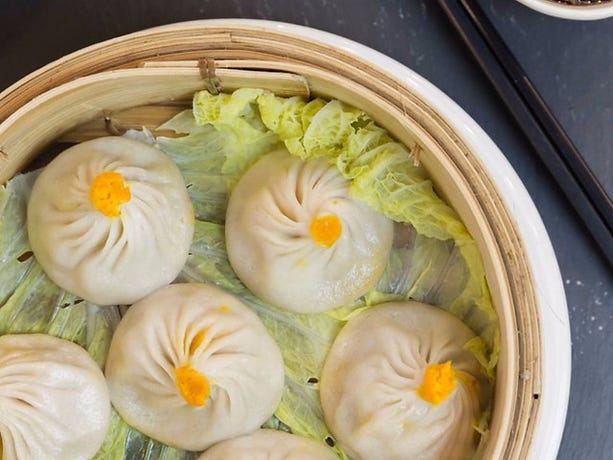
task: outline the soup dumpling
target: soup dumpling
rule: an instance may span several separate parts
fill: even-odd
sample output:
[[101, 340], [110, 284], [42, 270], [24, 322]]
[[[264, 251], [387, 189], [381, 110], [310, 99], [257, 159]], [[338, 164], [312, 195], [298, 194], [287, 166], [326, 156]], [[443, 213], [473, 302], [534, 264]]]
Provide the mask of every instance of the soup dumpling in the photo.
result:
[[156, 289], [173, 281], [184, 265], [193, 236], [194, 223], [193, 208], [182, 177], [177, 167], [165, 154], [155, 147], [123, 137], [104, 137], [82, 143], [65, 150], [45, 167], [35, 182], [28, 205], [28, 235], [34, 255], [49, 277], [61, 287], [93, 303], [101, 305], [130, 304]]
[[224, 460], [228, 459], [239, 460], [338, 460], [337, 455], [322, 443], [297, 435], [270, 429], [260, 429], [252, 433], [227, 440], [215, 445], [204, 452], [197, 460]]
[[106, 375], [113, 405], [127, 423], [152, 438], [166, 444], [188, 450], [202, 450], [217, 442], [256, 430], [273, 414], [280, 400], [284, 382], [284, 370], [280, 350], [257, 316], [237, 298], [209, 285], [193, 283], [166, 286], [131, 306], [119, 324], [111, 343], [106, 366]]
[[375, 458], [398, 460], [409, 458], [454, 460], [471, 458], [475, 450], [475, 432], [472, 425], [480, 414], [482, 395], [487, 385], [481, 366], [472, 354], [463, 347], [475, 335], [458, 318], [439, 308], [415, 302], [390, 302], [370, 309], [349, 320], [337, 337], [326, 359], [321, 377], [320, 395], [326, 422], [341, 447], [356, 460], [369, 460]]
[[257, 296], [279, 307], [302, 313], [319, 312], [342, 306], [364, 294], [374, 285], [384, 270], [392, 244], [393, 222], [364, 203], [348, 197], [348, 183], [335, 168], [321, 158], [306, 162], [284, 150], [279, 150], [264, 156], [245, 173], [232, 191], [226, 214], [226, 242], [229, 261], [241, 281]]
[[73, 459], [91, 459], [103, 443], [109, 424], [111, 407], [105, 379], [99, 367], [83, 348], [69, 341], [44, 334], [19, 334], [0, 336], [0, 453], [4, 459], [39, 459], [56, 460]]

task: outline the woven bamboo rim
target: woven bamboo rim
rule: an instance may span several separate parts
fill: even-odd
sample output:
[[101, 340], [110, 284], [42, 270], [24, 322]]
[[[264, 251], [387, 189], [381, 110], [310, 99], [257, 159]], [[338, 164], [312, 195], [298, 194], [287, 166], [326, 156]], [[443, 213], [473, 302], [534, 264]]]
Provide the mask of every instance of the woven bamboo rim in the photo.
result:
[[67, 56], [31, 74], [0, 94], [0, 183], [4, 182], [26, 166], [39, 153], [58, 139], [76, 141], [105, 134], [117, 128], [148, 126], [152, 128], [185, 105], [195, 90], [203, 88], [227, 91], [243, 86], [265, 87], [281, 94], [318, 95], [340, 99], [367, 112], [398, 139], [408, 144], [417, 139], [423, 150], [421, 161], [429, 172], [439, 192], [459, 213], [481, 250], [492, 295], [500, 320], [502, 350], [498, 367], [495, 400], [490, 435], [483, 458], [526, 459], [532, 439], [539, 408], [541, 363], [538, 307], [528, 261], [514, 221], [478, 159], [444, 119], [422, 99], [388, 74], [353, 55], [326, 44], [313, 42], [281, 31], [266, 30], [246, 24], [220, 25], [192, 22], [148, 30], [98, 44]]

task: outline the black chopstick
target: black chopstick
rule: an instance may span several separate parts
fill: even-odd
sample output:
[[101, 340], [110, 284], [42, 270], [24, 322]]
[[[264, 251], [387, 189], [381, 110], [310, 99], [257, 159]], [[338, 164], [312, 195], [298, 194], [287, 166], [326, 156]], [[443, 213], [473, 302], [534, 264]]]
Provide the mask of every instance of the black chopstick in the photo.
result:
[[613, 203], [545, 102], [528, 78], [518, 62], [476, 1], [470, 0], [438, 0], [440, 5], [481, 67], [542, 161], [570, 202], [601, 250], [609, 265], [613, 267]]

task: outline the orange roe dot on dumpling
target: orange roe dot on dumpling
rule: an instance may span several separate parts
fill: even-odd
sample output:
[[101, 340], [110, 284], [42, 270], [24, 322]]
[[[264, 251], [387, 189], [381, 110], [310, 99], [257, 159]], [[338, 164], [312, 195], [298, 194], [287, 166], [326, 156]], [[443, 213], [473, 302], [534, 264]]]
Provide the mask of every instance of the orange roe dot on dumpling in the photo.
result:
[[201, 330], [195, 335], [190, 344], [189, 349], [189, 356], [193, 355], [203, 342], [205, 337], [206, 337], [206, 332], [205, 330]]
[[436, 405], [446, 400], [455, 388], [457, 384], [455, 372], [451, 366], [451, 361], [444, 362], [446, 363], [428, 365], [422, 383], [418, 390], [419, 396], [426, 401]]
[[311, 236], [315, 242], [317, 244], [323, 247], [328, 248], [334, 244], [340, 236], [342, 231], [342, 225], [340, 219], [335, 214], [329, 214], [314, 218], [311, 222], [309, 228]]
[[126, 184], [122, 175], [113, 171], [106, 171], [95, 177], [90, 187], [90, 200], [94, 208], [108, 217], [118, 217], [120, 213], [119, 205], [128, 202], [131, 198], [131, 193], [129, 188]]
[[175, 379], [175, 383], [181, 395], [188, 404], [195, 406], [203, 406], [210, 394], [210, 385], [208, 379], [201, 373], [189, 365], [184, 365], [184, 366], [174, 369]]

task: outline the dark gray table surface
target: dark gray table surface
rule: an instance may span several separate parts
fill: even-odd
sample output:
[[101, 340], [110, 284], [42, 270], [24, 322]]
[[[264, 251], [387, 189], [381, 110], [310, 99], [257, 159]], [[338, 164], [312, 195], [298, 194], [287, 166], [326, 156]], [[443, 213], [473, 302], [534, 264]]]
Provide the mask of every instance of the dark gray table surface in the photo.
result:
[[[59, 0], [0, 0], [0, 91], [31, 71], [65, 54], [101, 40], [161, 24], [193, 19], [235, 17], [269, 19], [310, 26], [353, 39], [388, 55], [419, 73], [446, 93], [474, 118], [499, 146], [522, 179], [542, 217], [556, 252], [566, 292], [571, 323], [573, 353], [572, 384], [567, 422], [559, 455], [559, 459], [613, 459], [613, 426], [610, 422], [613, 406], [613, 274], [554, 182], [541, 164], [483, 75], [433, 0], [127, 0], [81, 1]], [[613, 19], [585, 22], [570, 21], [544, 16], [512, 0], [481, 0], [482, 6], [609, 193], [613, 196]]]

